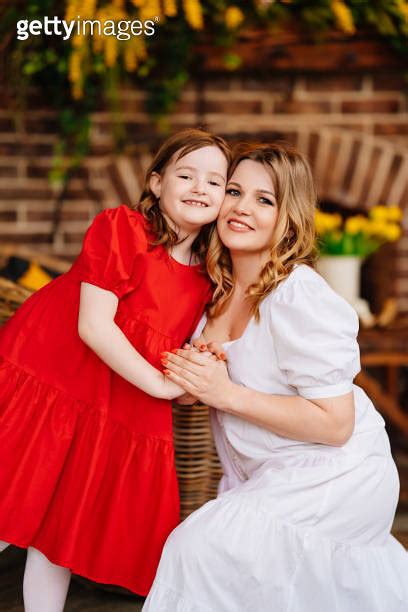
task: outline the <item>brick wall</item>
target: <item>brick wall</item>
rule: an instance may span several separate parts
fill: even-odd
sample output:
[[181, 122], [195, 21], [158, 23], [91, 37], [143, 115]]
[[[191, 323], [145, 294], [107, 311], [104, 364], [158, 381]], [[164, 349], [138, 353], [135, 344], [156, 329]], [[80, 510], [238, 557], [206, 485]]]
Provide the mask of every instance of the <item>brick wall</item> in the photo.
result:
[[[233, 75], [209, 76], [187, 86], [170, 120], [173, 129], [200, 124], [231, 138], [281, 136], [294, 142], [308, 154], [312, 161], [322, 197], [329, 196], [348, 206], [358, 205], [369, 206], [394, 196], [394, 203], [407, 206], [408, 109], [403, 70], [381, 72], [298, 74], [283, 73], [274, 77], [238, 76]], [[47, 178], [51, 165], [56, 136], [55, 114], [34, 92], [29, 109], [19, 116], [4, 107], [0, 108], [0, 241], [22, 243], [42, 251], [72, 258], [79, 252], [82, 235], [99, 208], [117, 205], [123, 197], [112, 172], [116, 162], [113, 155], [112, 120], [109, 112], [94, 113], [91, 134], [92, 150], [83, 167], [72, 179], [61, 210], [61, 220], [56, 233], [52, 236], [55, 202], [59, 189], [50, 185]], [[131, 157], [134, 175], [127, 174], [128, 189], [134, 200], [147, 162], [147, 152], [160, 140], [143, 108], [144, 96], [142, 91], [124, 91], [122, 95], [123, 111], [122, 117], [129, 143], [128, 153]], [[408, 312], [408, 229], [406, 225], [404, 238], [400, 241], [395, 286], [401, 309]], [[329, 153], [335, 151], [340, 148], [349, 164], [349, 170], [344, 166], [343, 184], [336, 183], [336, 177], [327, 164]], [[363, 190], [363, 177], [349, 175], [357, 165], [364, 172], [365, 182]], [[347, 150], [346, 134], [356, 136]]]

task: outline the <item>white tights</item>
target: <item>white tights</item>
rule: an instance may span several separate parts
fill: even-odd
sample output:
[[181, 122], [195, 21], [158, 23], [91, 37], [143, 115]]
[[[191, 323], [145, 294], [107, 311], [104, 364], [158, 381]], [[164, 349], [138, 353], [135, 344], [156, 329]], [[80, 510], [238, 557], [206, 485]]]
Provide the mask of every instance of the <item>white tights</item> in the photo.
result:
[[[40, 552], [33, 548], [29, 547], [27, 551], [27, 559], [25, 569], [23, 585], [23, 591], [25, 612], [61, 612], [63, 611], [71, 577], [71, 573], [69, 569], [53, 564]], [[0, 552], [2, 552], [9, 544], [0, 540]]]

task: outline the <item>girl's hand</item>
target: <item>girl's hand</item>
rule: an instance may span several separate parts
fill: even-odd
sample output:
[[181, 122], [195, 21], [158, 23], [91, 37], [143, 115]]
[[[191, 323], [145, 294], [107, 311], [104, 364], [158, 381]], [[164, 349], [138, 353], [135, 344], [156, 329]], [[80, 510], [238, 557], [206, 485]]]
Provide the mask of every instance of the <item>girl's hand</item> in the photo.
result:
[[226, 361], [226, 355], [223, 348], [222, 344], [218, 342], [208, 342], [207, 344], [202, 336], [192, 341], [192, 343], [195, 348], [201, 352], [208, 352], [215, 356], [218, 360]]
[[180, 349], [172, 353], [166, 353], [162, 362], [166, 369], [164, 372], [170, 381], [183, 388], [185, 392], [197, 397], [203, 403], [222, 409], [225, 397], [228, 393], [233, 384], [229, 378], [225, 362], [218, 360], [207, 352], [200, 353], [189, 350], [184, 350]]
[[168, 377], [161, 373], [160, 374], [160, 386], [158, 392], [158, 394], [154, 396], [162, 399], [173, 400], [179, 397], [184, 395], [184, 391], [182, 387], [176, 384]]

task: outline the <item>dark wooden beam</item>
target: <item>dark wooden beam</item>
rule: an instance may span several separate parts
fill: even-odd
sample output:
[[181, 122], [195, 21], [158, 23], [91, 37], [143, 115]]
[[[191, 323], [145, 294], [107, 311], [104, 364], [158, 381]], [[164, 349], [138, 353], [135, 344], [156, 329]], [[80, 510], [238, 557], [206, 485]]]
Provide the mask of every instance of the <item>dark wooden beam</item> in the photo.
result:
[[240, 71], [254, 70], [259, 71], [358, 71], [366, 69], [403, 68], [404, 62], [401, 56], [384, 40], [379, 35], [371, 34], [347, 37], [343, 34], [335, 32], [328, 33], [323, 40], [315, 41], [300, 32], [294, 31], [270, 32], [262, 30], [250, 30], [244, 32], [233, 47], [223, 49], [214, 45], [210, 40], [196, 47], [202, 58], [202, 69], [207, 72], [226, 72], [224, 57], [228, 53], [238, 54], [242, 61]]

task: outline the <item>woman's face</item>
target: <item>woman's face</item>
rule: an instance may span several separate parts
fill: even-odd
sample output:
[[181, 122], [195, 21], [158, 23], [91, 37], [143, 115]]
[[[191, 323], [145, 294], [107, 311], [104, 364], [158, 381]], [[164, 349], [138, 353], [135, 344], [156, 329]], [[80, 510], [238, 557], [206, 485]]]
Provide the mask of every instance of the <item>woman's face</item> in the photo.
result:
[[223, 243], [231, 252], [239, 252], [263, 254], [269, 255], [278, 215], [278, 210], [272, 177], [263, 164], [250, 160], [244, 160], [239, 163], [227, 185], [225, 198], [221, 208], [217, 223], [217, 227], [220, 238]]

